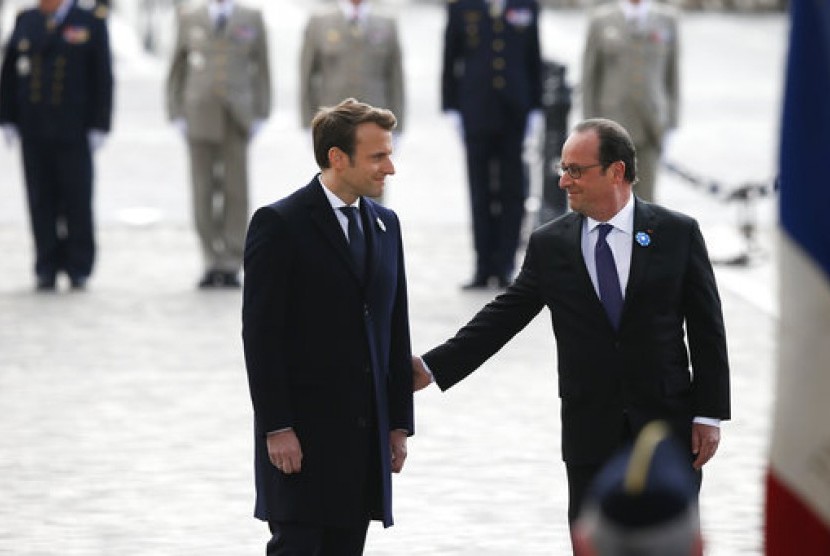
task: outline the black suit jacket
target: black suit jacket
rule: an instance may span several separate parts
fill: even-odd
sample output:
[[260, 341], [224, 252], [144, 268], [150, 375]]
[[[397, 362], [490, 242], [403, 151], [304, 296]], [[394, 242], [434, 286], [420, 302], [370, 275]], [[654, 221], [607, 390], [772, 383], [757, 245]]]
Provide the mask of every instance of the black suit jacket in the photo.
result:
[[543, 226], [532, 234], [520, 274], [508, 290], [482, 309], [456, 336], [423, 356], [441, 388], [445, 390], [472, 372], [526, 325], [546, 305], [549, 309], [557, 342], [559, 385], [561, 401], [563, 459], [572, 464], [597, 464], [606, 460], [619, 445], [626, 419], [636, 434], [646, 422], [658, 418], [669, 421], [680, 438], [690, 442], [692, 418], [698, 416], [724, 419], [730, 418], [729, 372], [721, 305], [710, 261], [697, 223], [691, 218], [636, 199], [633, 231], [649, 234], [648, 246], [633, 242], [630, 272], [619, 331], [612, 327], [591, 282], [581, 251], [582, 214], [572, 213]]
[[[243, 317], [244, 349], [256, 424], [257, 518], [345, 527], [364, 517], [364, 496], [369, 489], [381, 493], [382, 505], [372, 504], [372, 518], [392, 525], [389, 431], [400, 428], [413, 433], [412, 377], [406, 284], [400, 227], [396, 214], [364, 197], [360, 203], [369, 257], [369, 268], [365, 285], [360, 281], [351, 260], [346, 238], [316, 176], [308, 185], [284, 199], [257, 211], [251, 221], [246, 242]], [[284, 476], [269, 462], [264, 440], [265, 433], [293, 426], [303, 449], [302, 473]]]

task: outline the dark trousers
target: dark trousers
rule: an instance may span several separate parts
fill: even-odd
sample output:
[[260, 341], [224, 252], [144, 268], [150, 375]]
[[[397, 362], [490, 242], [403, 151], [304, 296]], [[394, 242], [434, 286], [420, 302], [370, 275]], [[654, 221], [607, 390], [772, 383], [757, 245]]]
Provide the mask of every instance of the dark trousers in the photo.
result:
[[523, 120], [519, 126], [506, 126], [500, 131], [481, 131], [465, 134], [468, 178], [470, 191], [477, 278], [498, 277], [510, 278], [514, 270], [516, 253], [520, 239], [525, 202], [528, 192], [522, 156], [524, 125]]
[[273, 537], [268, 543], [266, 549], [266, 556], [359, 556], [363, 553], [369, 522], [368, 518], [364, 523], [352, 528], [338, 528], [290, 523], [268, 522]]
[[41, 278], [53, 278], [60, 271], [65, 271], [73, 278], [86, 278], [91, 274], [95, 255], [94, 229], [92, 208], [93, 174], [92, 156], [87, 138], [84, 134], [72, 141], [28, 137], [24, 135], [22, 139], [23, 166], [26, 184], [28, 205], [36, 252], [35, 263], [35, 273]]

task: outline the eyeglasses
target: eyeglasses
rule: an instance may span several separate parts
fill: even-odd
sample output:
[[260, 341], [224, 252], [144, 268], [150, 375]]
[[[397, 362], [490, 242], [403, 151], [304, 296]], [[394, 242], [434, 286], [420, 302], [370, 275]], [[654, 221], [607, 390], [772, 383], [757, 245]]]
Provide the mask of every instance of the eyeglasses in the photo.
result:
[[555, 168], [558, 175], [561, 177], [567, 173], [572, 179], [578, 179], [582, 177], [584, 171], [595, 167], [602, 166], [601, 162], [596, 164], [581, 166], [573, 164], [567, 165], [557, 164]]

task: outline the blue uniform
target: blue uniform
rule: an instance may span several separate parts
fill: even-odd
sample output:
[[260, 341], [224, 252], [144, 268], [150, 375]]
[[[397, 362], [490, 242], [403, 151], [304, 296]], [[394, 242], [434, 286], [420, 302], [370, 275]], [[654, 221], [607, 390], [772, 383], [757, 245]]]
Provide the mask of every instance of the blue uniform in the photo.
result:
[[65, 270], [74, 284], [82, 284], [92, 271], [95, 253], [92, 207], [93, 165], [88, 135], [91, 130], [110, 131], [113, 85], [109, 40], [104, 18], [106, 9], [84, 10], [73, 3], [60, 21], [50, 21], [49, 17], [37, 9], [25, 10], [18, 15], [3, 61], [0, 76], [0, 125], [14, 124], [20, 134], [28, 202], [36, 250], [35, 270], [39, 283], [53, 284], [57, 273]]
[[538, 27], [539, 6], [535, 0], [504, 0], [502, 9], [494, 14], [485, 0], [451, 0], [448, 4], [448, 17], [445, 36], [442, 82], [442, 106], [444, 110], [456, 110], [461, 114], [467, 155], [468, 178], [471, 195], [474, 238], [477, 261], [475, 281], [495, 276], [502, 281], [513, 273], [527, 191], [522, 160], [522, 146], [528, 114], [532, 109], [541, 109], [541, 60]]

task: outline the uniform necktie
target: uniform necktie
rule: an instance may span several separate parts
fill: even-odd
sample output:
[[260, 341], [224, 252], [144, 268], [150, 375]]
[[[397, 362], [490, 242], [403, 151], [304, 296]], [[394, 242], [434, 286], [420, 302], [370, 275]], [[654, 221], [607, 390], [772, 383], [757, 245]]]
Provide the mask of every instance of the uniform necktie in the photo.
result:
[[351, 253], [353, 261], [358, 271], [359, 276], [363, 281], [366, 265], [366, 245], [365, 238], [358, 224], [357, 218], [359, 217], [358, 207], [349, 206], [339, 207], [348, 220], [348, 229], [349, 249]]
[[609, 224], [605, 223], [598, 226], [599, 233], [595, 249], [595, 259], [599, 292], [601, 301], [614, 328], [618, 329], [619, 325], [623, 303], [623, 299], [618, 275], [613, 254], [606, 240], [607, 236], [614, 227]]
[[222, 12], [217, 15], [215, 26], [215, 32], [220, 35], [224, 30], [227, 23], [227, 14]]

